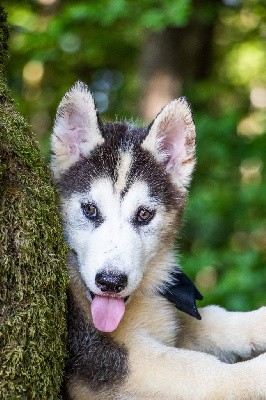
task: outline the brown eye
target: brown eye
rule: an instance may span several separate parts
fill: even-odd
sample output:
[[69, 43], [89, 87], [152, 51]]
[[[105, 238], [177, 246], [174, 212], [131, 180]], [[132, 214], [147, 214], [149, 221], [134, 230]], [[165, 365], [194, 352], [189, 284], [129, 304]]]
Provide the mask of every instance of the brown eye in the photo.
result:
[[92, 220], [97, 219], [98, 217], [98, 210], [96, 206], [92, 204], [88, 203], [89, 204], [82, 204], [82, 208], [84, 213], [86, 217]]
[[153, 210], [149, 210], [145, 208], [141, 207], [142, 208], [139, 208], [136, 216], [136, 220], [138, 224], [145, 224], [149, 223], [154, 216], [155, 215], [155, 211]]

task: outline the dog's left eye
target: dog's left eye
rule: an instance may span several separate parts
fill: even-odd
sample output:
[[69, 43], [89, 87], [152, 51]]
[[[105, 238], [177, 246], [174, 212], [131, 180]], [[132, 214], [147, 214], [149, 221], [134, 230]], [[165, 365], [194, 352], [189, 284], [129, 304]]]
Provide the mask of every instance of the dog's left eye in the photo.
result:
[[155, 210], [149, 210], [143, 207], [142, 207], [138, 209], [136, 216], [136, 222], [139, 224], [147, 224], [151, 221], [155, 214]]
[[89, 203], [87, 204], [82, 204], [82, 209], [86, 217], [92, 220], [94, 220], [98, 218], [99, 213], [97, 207], [94, 205]]

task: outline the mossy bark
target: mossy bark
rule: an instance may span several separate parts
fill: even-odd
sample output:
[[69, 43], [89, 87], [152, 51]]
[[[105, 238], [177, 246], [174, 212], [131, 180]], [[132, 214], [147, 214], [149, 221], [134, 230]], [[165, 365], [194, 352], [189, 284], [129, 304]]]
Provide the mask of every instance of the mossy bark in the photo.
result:
[[0, 205], [0, 374], [0, 399], [10, 400], [23, 399], [58, 399], [64, 365], [66, 332], [65, 315], [65, 291], [67, 283], [67, 272], [65, 260], [66, 249], [62, 239], [60, 220], [58, 214], [57, 197], [52, 185], [48, 169], [41, 158], [37, 145], [27, 123], [15, 110], [4, 76], [4, 67], [7, 55], [8, 31], [5, 12], [0, 4]]

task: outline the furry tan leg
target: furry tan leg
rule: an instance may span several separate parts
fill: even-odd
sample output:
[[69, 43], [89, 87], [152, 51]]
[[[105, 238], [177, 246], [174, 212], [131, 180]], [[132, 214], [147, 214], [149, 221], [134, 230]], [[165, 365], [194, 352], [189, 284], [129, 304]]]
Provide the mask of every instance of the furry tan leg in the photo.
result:
[[199, 310], [203, 320], [199, 321], [188, 316], [180, 313], [180, 320], [181, 330], [177, 345], [178, 347], [201, 351], [214, 355], [221, 360], [232, 364], [240, 359], [247, 359], [266, 351], [266, 306], [257, 310], [249, 312], [230, 312], [216, 306], [210, 306]]
[[136, 336], [129, 355], [130, 365], [130, 373], [125, 383], [113, 392], [111, 388], [108, 390], [99, 392], [90, 390], [85, 382], [75, 382], [70, 389], [74, 400], [195, 400], [266, 400], [266, 354], [261, 355], [252, 360], [235, 364], [227, 364], [210, 355], [193, 351], [173, 348], [163, 345], [149, 337], [142, 335], [140, 339]]
[[180, 349], [174, 349], [164, 345], [143, 334], [133, 340], [129, 353], [130, 367], [130, 374], [120, 396], [116, 396], [115, 399], [121, 399], [144, 400], [148, 399], [159, 400], [202, 400], [237, 399], [241, 400], [248, 399], [266, 399], [266, 355], [264, 354], [252, 360], [235, 364], [227, 364], [210, 355], [198, 352]]

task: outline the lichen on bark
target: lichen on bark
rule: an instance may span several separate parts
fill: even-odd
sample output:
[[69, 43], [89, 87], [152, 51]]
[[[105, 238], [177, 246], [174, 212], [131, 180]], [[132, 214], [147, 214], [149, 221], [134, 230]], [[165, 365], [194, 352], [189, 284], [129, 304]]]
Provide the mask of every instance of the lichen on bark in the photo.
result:
[[26, 121], [15, 110], [6, 82], [4, 73], [7, 54], [7, 46], [8, 30], [5, 11], [0, 4], [0, 202], [1, 206], [0, 211], [0, 399], [58, 399], [64, 366], [66, 329], [65, 317], [66, 311], [66, 304], [65, 292], [68, 279], [65, 260], [67, 247], [63, 244], [60, 220], [58, 213], [57, 196], [51, 182], [49, 171], [40, 155], [38, 147]]

